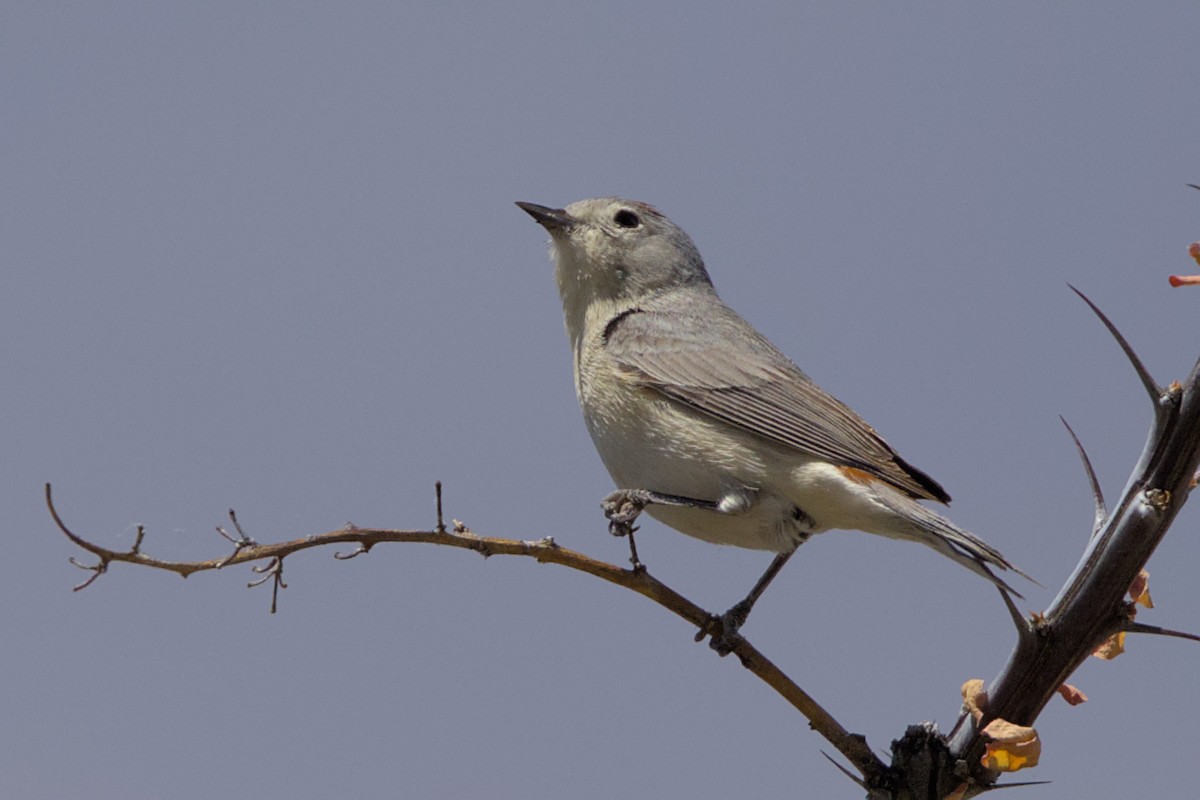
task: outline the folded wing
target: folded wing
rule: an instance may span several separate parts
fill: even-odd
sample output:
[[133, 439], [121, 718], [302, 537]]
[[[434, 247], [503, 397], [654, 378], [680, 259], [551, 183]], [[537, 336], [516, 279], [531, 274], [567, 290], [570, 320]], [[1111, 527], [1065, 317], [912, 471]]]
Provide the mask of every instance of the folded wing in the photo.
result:
[[886, 482], [914, 498], [949, 502], [949, 496], [937, 482], [899, 457], [883, 439], [851, 409], [821, 389], [776, 348], [735, 313], [722, 305], [722, 313], [699, 315], [660, 312], [652, 309], [632, 309], [612, 319], [605, 331], [605, 349], [620, 367], [645, 385], [697, 411], [758, 436], [839, 465], [859, 469]]

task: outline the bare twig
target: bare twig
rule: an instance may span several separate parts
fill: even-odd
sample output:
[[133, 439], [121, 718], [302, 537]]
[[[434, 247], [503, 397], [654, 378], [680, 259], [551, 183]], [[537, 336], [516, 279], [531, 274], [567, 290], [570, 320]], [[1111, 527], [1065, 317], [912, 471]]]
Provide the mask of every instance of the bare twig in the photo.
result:
[[446, 533], [446, 528], [443, 519], [442, 490], [442, 484], [440, 480], [435, 482], [436, 510], [436, 522], [435, 531], [439, 533]]
[[[639, 593], [711, 635], [720, 633], [719, 619], [642, 570], [624, 569], [559, 546], [551, 537], [533, 541], [478, 536], [456, 521], [453, 530], [394, 530], [350, 527], [274, 544], [256, 544], [234, 524], [241, 538], [234, 538], [223, 532], [238, 548], [226, 558], [194, 562], [177, 562], [153, 558], [138, 552], [112, 551], [76, 535], [63, 523], [55, 507], [48, 483], [45, 500], [56, 525], [72, 542], [98, 557], [106, 569], [108, 562], [133, 563], [186, 576], [197, 572], [219, 569], [227, 565], [263, 561], [269, 562], [253, 569], [264, 576], [250, 583], [252, 587], [273, 579], [272, 614], [276, 609], [278, 590], [287, 586], [282, 580], [283, 558], [301, 551], [332, 544], [354, 543], [361, 553], [382, 542], [434, 544], [470, 550], [487, 555], [523, 556], [573, 569]], [[810, 720], [810, 725], [862, 773], [868, 785], [882, 781], [886, 767], [870, 749], [862, 736], [849, 733], [818, 703], [743, 637], [733, 649], [743, 666], [760, 678]]]
[[[257, 542], [247, 535], [242, 528], [236, 516], [235, 510], [231, 508], [227, 512], [237, 534], [236, 538], [232, 535], [222, 526], [216, 526], [217, 533], [235, 545], [235, 550], [215, 568], [222, 568], [231, 562], [244, 549], [257, 546]], [[46, 490], [49, 491], [49, 485]]]
[[262, 578], [249, 582], [246, 588], [253, 588], [261, 585], [270, 580], [272, 581], [272, 599], [270, 613], [274, 614], [277, 610], [278, 592], [281, 588], [286, 590], [287, 584], [282, 581], [283, 567], [283, 556], [275, 556], [266, 566], [252, 566], [252, 572], [263, 574]]
[[73, 557], [69, 557], [68, 562], [77, 568], [94, 573], [90, 577], [73, 587], [73, 591], [77, 592], [89, 586], [102, 574], [106, 573], [109, 560], [102, 558], [94, 565], [86, 565], [78, 561]]
[[333, 556], [336, 560], [349, 560], [363, 554], [368, 553], [371, 549], [369, 545], [359, 543], [361, 544], [356, 549], [348, 553], [344, 553], [340, 551], [336, 551]]

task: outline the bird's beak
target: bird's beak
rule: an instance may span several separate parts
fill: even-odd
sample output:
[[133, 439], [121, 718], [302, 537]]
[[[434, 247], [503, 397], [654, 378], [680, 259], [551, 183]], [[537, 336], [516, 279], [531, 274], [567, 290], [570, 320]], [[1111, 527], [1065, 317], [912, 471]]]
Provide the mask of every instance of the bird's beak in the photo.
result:
[[517, 201], [516, 205], [526, 212], [551, 233], [568, 230], [579, 222], [563, 209], [556, 209], [536, 204]]

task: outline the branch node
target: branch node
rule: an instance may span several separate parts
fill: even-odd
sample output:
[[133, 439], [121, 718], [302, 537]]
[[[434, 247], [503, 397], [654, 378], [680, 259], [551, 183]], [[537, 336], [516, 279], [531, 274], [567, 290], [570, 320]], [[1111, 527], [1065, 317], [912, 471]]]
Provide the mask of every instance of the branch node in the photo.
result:
[[130, 550], [130, 555], [140, 555], [140, 547], [143, 541], [145, 533], [145, 529], [144, 525], [137, 525], [135, 541]]
[[270, 613], [275, 614], [277, 609], [278, 590], [287, 588], [287, 584], [283, 582], [282, 576], [283, 572], [283, 556], [274, 556], [268, 564], [251, 568], [254, 573], [263, 574], [262, 578], [249, 582], [246, 588], [253, 588], [264, 584], [269, 580], [273, 580], [272, 599]]
[[216, 531], [224, 538], [235, 545], [233, 552], [215, 566], [218, 570], [232, 562], [245, 549], [258, 546], [257, 542], [246, 534], [240, 525], [234, 509], [230, 508], [228, 512], [229, 517], [237, 534], [236, 538], [232, 535], [221, 525], [216, 526]]
[[109, 558], [99, 557], [98, 563], [94, 565], [86, 565], [79, 562], [73, 557], [69, 557], [68, 562], [80, 569], [94, 573], [83, 582], [73, 587], [73, 591], [77, 592], [89, 586], [102, 574], [106, 573], [109, 562]]
[[1154, 488], [1145, 490], [1142, 497], [1142, 502], [1156, 511], [1160, 513], [1167, 511], [1171, 502], [1172, 496], [1170, 491], [1161, 489]]

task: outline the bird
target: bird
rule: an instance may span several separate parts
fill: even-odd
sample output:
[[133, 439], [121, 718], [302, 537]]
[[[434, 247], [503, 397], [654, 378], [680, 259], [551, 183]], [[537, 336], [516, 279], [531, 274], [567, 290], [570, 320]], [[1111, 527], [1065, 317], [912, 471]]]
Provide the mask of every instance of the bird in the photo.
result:
[[1002, 591], [1021, 596], [992, 570], [1023, 574], [996, 549], [920, 502], [948, 503], [951, 497], [937, 481], [905, 460], [851, 408], [825, 391], [754, 327], [719, 298], [697, 247], [685, 231], [650, 204], [614, 197], [583, 199], [560, 209], [521, 201], [516, 204], [547, 231], [573, 359], [576, 392], [593, 444], [618, 488], [601, 502], [612, 534], [629, 537], [634, 570], [643, 569], [633, 542], [634, 522], [643, 511], [673, 529], [708, 542], [774, 552], [776, 557], [748, 595], [724, 614], [710, 644], [724, 655], [732, 650], [753, 605], [800, 545], [816, 533], [844, 528], [921, 543], [991, 581]]

